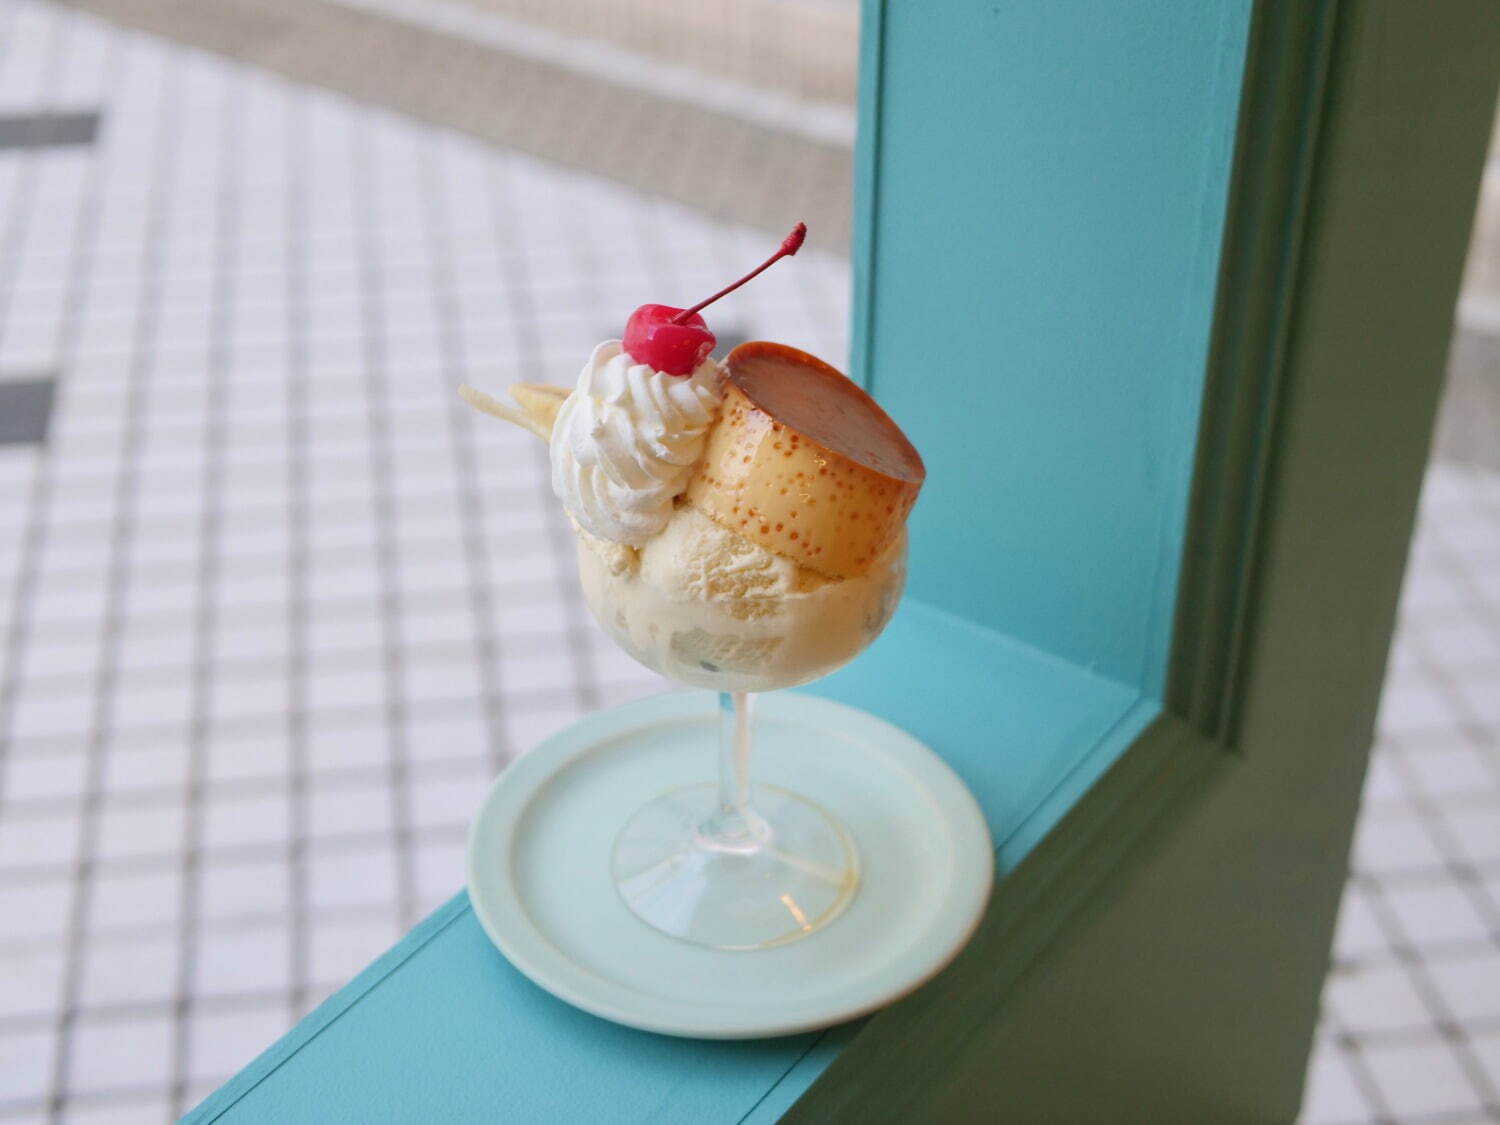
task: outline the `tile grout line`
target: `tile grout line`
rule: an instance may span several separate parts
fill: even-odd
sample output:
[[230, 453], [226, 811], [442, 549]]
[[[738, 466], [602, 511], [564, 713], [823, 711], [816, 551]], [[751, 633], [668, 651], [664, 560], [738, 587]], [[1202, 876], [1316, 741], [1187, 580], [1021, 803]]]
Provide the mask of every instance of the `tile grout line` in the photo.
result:
[[[511, 710], [522, 715], [557, 709], [554, 704], [575, 698], [570, 687], [556, 688], [536, 688], [529, 695], [513, 697], [510, 702]], [[235, 736], [253, 735], [279, 729], [280, 711], [267, 711], [223, 720], [219, 725], [219, 733]], [[13, 757], [40, 758], [77, 745], [77, 737], [70, 733], [30, 739], [11, 748]], [[372, 709], [367, 703], [334, 704], [317, 712], [318, 718], [329, 724], [358, 726], [371, 717]], [[153, 738], [167, 738], [181, 733], [180, 727], [172, 723], [121, 726], [115, 730], [134, 742], [145, 742]], [[460, 713], [472, 700], [470, 696], [456, 695], [424, 701], [427, 711]], [[448, 654], [452, 649], [424, 647], [413, 651], [425, 655], [437, 652]], [[538, 634], [522, 634], [528, 642], [541, 643]]]
[[308, 216], [306, 202], [311, 188], [305, 164], [308, 147], [305, 95], [299, 86], [289, 86], [286, 98], [288, 161], [286, 250], [287, 258], [287, 352], [289, 364], [288, 413], [289, 441], [289, 570], [288, 629], [291, 634], [288, 652], [289, 697], [288, 702], [288, 788], [290, 827], [287, 859], [289, 870], [289, 1000], [294, 1020], [302, 1018], [308, 1008], [310, 989], [310, 883], [308, 869], [309, 802], [308, 785], [308, 678], [310, 664], [309, 563], [310, 516], [308, 499], [309, 471], [308, 254]]
[[443, 190], [445, 162], [442, 134], [436, 146], [428, 136], [430, 150], [421, 165], [430, 243], [434, 246], [434, 286], [440, 324], [439, 341], [444, 367], [452, 373], [453, 391], [448, 397], [448, 424], [454, 436], [454, 455], [463, 520], [464, 554], [469, 571], [468, 598], [475, 624], [474, 653], [478, 663], [491, 772], [498, 773], [515, 755], [502, 721], [501, 649], [489, 581], [488, 549], [484, 536], [484, 515], [480, 495], [480, 477], [473, 412], [456, 397], [456, 379], [466, 377], [471, 366], [462, 331], [463, 315], [455, 293], [451, 217]]
[[[1481, 745], [1492, 745], [1500, 740], [1500, 729], [1495, 729], [1482, 719], [1475, 716], [1467, 699], [1440, 656], [1431, 649], [1421, 630], [1417, 628], [1407, 628], [1405, 643], [1422, 656], [1423, 663], [1433, 684], [1446, 703], [1448, 712], [1458, 719], [1458, 725], [1468, 739]], [[1498, 793], [1500, 793], [1500, 759], [1480, 753], [1480, 758], [1491, 776]], [[1486, 616], [1487, 607], [1480, 599], [1468, 607], [1479, 617]], [[1500, 633], [1500, 619], [1495, 622], [1495, 630]]]
[[[166, 96], [158, 107], [151, 167], [152, 190], [144, 240], [143, 297], [134, 324], [134, 346], [126, 374], [127, 386], [122, 462], [114, 490], [118, 503], [111, 535], [107, 593], [101, 641], [101, 659], [96, 674], [94, 711], [87, 747], [88, 762], [80, 818], [77, 864], [65, 957], [57, 1055], [52, 1072], [48, 1116], [54, 1124], [62, 1121], [72, 1074], [71, 1039], [79, 1012], [85, 939], [98, 838], [102, 783], [113, 714], [125, 593], [128, 576], [127, 549], [132, 531], [132, 511], [139, 498], [136, 455], [140, 445], [148, 378], [154, 362], [149, 343], [159, 315], [163, 246], [171, 182], [165, 171], [180, 139], [175, 98]], [[172, 59], [162, 63], [169, 88], [180, 79], [180, 72]]]
[[1465, 1026], [1454, 1018], [1445, 1001], [1432, 982], [1419, 946], [1411, 938], [1404, 924], [1387, 900], [1380, 880], [1369, 875], [1360, 875], [1356, 880], [1366, 892], [1366, 899], [1385, 939], [1387, 947], [1404, 970], [1438, 1032], [1441, 1042], [1463, 1073], [1476, 1100], [1489, 1111], [1500, 1104], [1500, 1097], [1471, 1047]]
[[[173, 850], [142, 853], [109, 861], [95, 861], [93, 868], [112, 875], [165, 874], [175, 870], [178, 858]], [[324, 838], [312, 849], [321, 855], [332, 856], [375, 850], [383, 842], [389, 843], [390, 832], [383, 829], [359, 829]], [[207, 853], [213, 860], [229, 864], [266, 861], [285, 856], [285, 846], [279, 843], [250, 842], [218, 846]], [[465, 834], [463, 824], [452, 823], [413, 830], [413, 838], [419, 842], [462, 842]], [[47, 883], [55, 882], [70, 870], [65, 863], [18, 870], [14, 882], [23, 885], [33, 881]]]
[[[52, 673], [27, 679], [28, 694], [42, 697], [75, 695], [88, 676], [71, 673]], [[281, 667], [283, 662], [276, 656], [229, 657], [218, 662], [219, 668], [234, 677], [253, 678]], [[180, 677], [190, 661], [183, 659], [134, 665], [134, 677], [143, 682], [172, 683]], [[405, 648], [411, 653], [436, 658], [466, 654], [471, 646], [469, 641], [461, 639], [409, 643]], [[367, 654], [367, 648], [352, 643], [345, 647], [331, 647], [319, 650], [319, 656], [342, 666], [357, 667]], [[468, 605], [469, 599], [465, 591], [456, 588], [410, 597], [409, 602], [461, 601]], [[168, 628], [178, 623], [181, 616], [176, 610], [158, 614], [133, 615], [133, 621], [144, 628], [156, 622]], [[67, 734], [32, 735], [13, 747], [23, 757], [33, 746], [42, 745], [49, 739], [68, 738]], [[550, 579], [523, 583], [494, 583], [495, 588], [521, 594], [550, 583]], [[236, 608], [253, 610], [263, 605], [269, 615], [275, 612], [276, 602], [236, 602]], [[252, 721], [258, 717], [254, 712], [228, 718], [230, 724]], [[264, 717], [273, 717], [282, 713], [280, 708], [266, 709]], [[341, 603], [325, 600], [320, 605], [338, 610]], [[52, 633], [69, 640], [64, 630], [48, 629]], [[267, 556], [267, 565], [271, 566], [280, 556]], [[83, 639], [91, 639], [95, 631], [89, 629]], [[352, 601], [346, 604], [352, 609], [361, 603]], [[49, 568], [48, 575], [58, 575], [56, 568]], [[354, 620], [364, 615], [355, 613], [349, 619]], [[132, 588], [140, 589], [140, 581], [135, 581]], [[437, 607], [457, 609], [457, 605]]]
[[[206, 781], [204, 787], [209, 797], [234, 799], [275, 795], [287, 788], [283, 779], [275, 775], [265, 774]], [[112, 807], [128, 809], [148, 809], [173, 803], [181, 797], [181, 786], [173, 782], [161, 783], [110, 795]], [[75, 797], [36, 797], [24, 804], [11, 804], [5, 815], [20, 821], [51, 819], [75, 812], [79, 803]], [[386, 777], [385, 767], [353, 764], [326, 768], [318, 773], [319, 781], [357, 786]], [[473, 763], [469, 756], [439, 756], [423, 760], [423, 768], [440, 777], [458, 771]], [[0, 867], [0, 886], [7, 882], [8, 869]]]
[[[1488, 864], [1470, 861], [1444, 815], [1455, 808], [1494, 809], [1493, 794], [1476, 803], [1431, 796], [1416, 767], [1421, 752], [1406, 737], [1382, 725], [1374, 752], [1400, 790], [1403, 804], [1416, 814], [1410, 820], [1425, 832], [1441, 858], [1441, 866], [1419, 874], [1382, 872], [1362, 865], [1350, 878], [1350, 889], [1359, 891], [1379, 935], [1380, 949], [1359, 959], [1392, 965], [1417, 998], [1428, 1023], [1414, 1025], [1399, 1034], [1356, 1033], [1340, 1022], [1324, 997], [1323, 1025], [1338, 1031], [1336, 1045], [1366, 1103], [1380, 1109], [1381, 1121], [1396, 1121], [1361, 1048], [1429, 1046], [1458, 1069], [1469, 1098], [1487, 1120], [1500, 1120], [1492, 1077], [1474, 1052], [1473, 1038], [1494, 1036], [1500, 1017], [1456, 1019], [1430, 970], [1450, 958], [1492, 956], [1500, 940], [1493, 892], [1479, 876], [1490, 869]], [[1494, 730], [1476, 719], [1451, 673], [1444, 653], [1423, 627], [1429, 616], [1405, 607], [1392, 648], [1408, 658], [1399, 662], [1392, 678], [1429, 686], [1450, 723], [1455, 720], [1463, 745], [1472, 747], [1493, 773], [1489, 751], [1497, 746]], [[1456, 891], [1485, 921], [1485, 938], [1441, 943], [1441, 954], [1433, 942], [1415, 943], [1386, 895], [1400, 885]], [[1425, 557], [1420, 565], [1448, 574], [1464, 592], [1463, 611], [1470, 616], [1491, 614], [1493, 609], [1469, 571], [1465, 552], [1449, 546], [1436, 526], [1430, 487], [1423, 504], [1428, 515], [1416, 536]], [[1412, 1121], [1475, 1121], [1472, 1108], [1403, 1118]], [[1361, 813], [1362, 825], [1379, 824], [1379, 811], [1367, 801]], [[1499, 506], [1483, 514], [1487, 522], [1500, 524]], [[1427, 471], [1446, 480], [1447, 470], [1435, 461]], [[1471, 513], [1444, 516], [1444, 526]], [[1489, 624], [1500, 627], [1499, 614]]]
[[[1403, 754], [1390, 756], [1391, 767], [1403, 773], [1407, 797], [1418, 810], [1430, 834], [1441, 842], [1451, 881], [1458, 885], [1489, 926], [1492, 940], [1500, 947], [1500, 901], [1478, 877], [1478, 869], [1465, 858], [1453, 859], [1457, 852], [1445, 819], [1428, 796]], [[1433, 651], [1421, 629], [1408, 627], [1402, 641], [1417, 653], [1451, 714], [1456, 715], [1468, 741], [1477, 742], [1480, 747], [1497, 745], [1500, 738], [1474, 716], [1466, 699], [1439, 653]], [[1479, 616], [1488, 616], [1489, 604], [1469, 580], [1466, 569], [1447, 557], [1449, 549], [1440, 543], [1436, 558], [1450, 573], [1459, 575], [1470, 596], [1470, 611], [1477, 610]], [[1500, 757], [1475, 749], [1475, 755], [1491, 775], [1496, 797], [1500, 795]], [[1500, 1115], [1500, 1091], [1492, 1090], [1492, 1102]], [[1500, 630], [1500, 612], [1491, 623]], [[1399, 746], [1401, 741], [1391, 736], [1390, 741]], [[1451, 807], [1458, 803], [1451, 799], [1447, 804]]]
[[[12, 750], [4, 728], [13, 719], [19, 694], [20, 668], [29, 633], [31, 596], [39, 577], [39, 561], [45, 545], [52, 491], [53, 458], [46, 448], [38, 449], [29, 499], [29, 516], [17, 570], [15, 614], [5, 640], [7, 655], [4, 677], [0, 677], [0, 799], [3, 799], [6, 768]], [[62, 379], [74, 348], [76, 327], [90, 282], [91, 251], [96, 241], [103, 195], [102, 150], [95, 146], [88, 168], [88, 188], [78, 204], [57, 338], [59, 347], [58, 378]], [[56, 1035], [47, 1091], [36, 1108], [50, 1108], [59, 1094], [59, 1077], [68, 1049], [70, 1023], [65, 1006], [50, 1013], [48, 1023]], [[79, 931], [84, 917], [77, 884], [82, 852], [69, 868], [74, 877], [65, 948], [65, 966], [76, 973], [80, 950]], [[35, 201], [39, 171], [36, 157], [22, 161], [26, 187], [22, 207], [12, 197], [12, 217], [24, 214]], [[62, 41], [74, 27], [73, 22], [58, 21], [52, 25], [48, 46], [53, 57], [63, 55]], [[17, 261], [25, 223], [18, 219], [5, 241], [13, 244], [0, 263]], [[103, 89], [108, 90], [119, 80], [119, 52], [111, 50], [104, 71]], [[58, 57], [48, 69], [48, 96], [55, 96], [55, 82], [61, 68]], [[20, 9], [10, 9], [13, 25]], [[92, 772], [97, 776], [98, 762], [91, 762]], [[6, 285], [0, 301], [10, 294]], [[80, 840], [86, 831], [80, 823]], [[65, 973], [62, 990], [69, 984]]]
[[[577, 583], [572, 580], [574, 541], [570, 529], [554, 504], [545, 505], [547, 537], [551, 556], [554, 587], [562, 596], [567, 623], [566, 638], [574, 673], [575, 702], [586, 712], [600, 707], [601, 695], [588, 638], [585, 606]], [[502, 256], [502, 267], [513, 320], [517, 329], [519, 363], [522, 370], [539, 370], [542, 350], [537, 331], [529, 281], [523, 258], [518, 254], [508, 259]], [[490, 161], [488, 181], [494, 189], [491, 196], [497, 239], [501, 246], [520, 243], [517, 226], [506, 205], [514, 194], [509, 178], [510, 170], [497, 160]], [[532, 453], [544, 479], [550, 479], [550, 459], [545, 448]]]
[[[240, 991], [219, 993], [202, 997], [197, 1005], [202, 1012], [213, 1014], [232, 1013], [266, 1008], [268, 998], [279, 1000], [285, 999], [278, 993], [256, 988], [249, 988]], [[100, 1003], [91, 1007], [91, 1014], [113, 1020], [171, 1017], [173, 1003], [169, 1000], [132, 1000]], [[44, 1013], [0, 1018], [0, 1034], [25, 1033], [50, 1027], [50, 1017]], [[356, 915], [341, 916], [333, 920], [339, 922], [381, 921], [388, 912], [382, 907], [371, 907]], [[275, 924], [281, 915], [264, 914], [236, 930], [217, 931], [224, 933], [254, 933], [256, 928]], [[161, 1091], [160, 1083], [153, 1083], [151, 1089]], [[4, 1113], [4, 1102], [0, 1100], [0, 1113]]]
[[189, 676], [190, 707], [184, 833], [179, 892], [178, 958], [169, 1084], [170, 1112], [175, 1119], [184, 1113], [191, 1065], [190, 1025], [194, 1004], [194, 977], [197, 966], [206, 762], [213, 726], [213, 664], [219, 560], [217, 550], [224, 478], [223, 448], [226, 431], [228, 356], [233, 308], [239, 203], [237, 144], [243, 132], [242, 84], [224, 81], [219, 140], [219, 173], [213, 273], [210, 289], [210, 329], [205, 377], [208, 384], [204, 430], [203, 505], [198, 528], [199, 554], [193, 649], [195, 657]]
[[[22, 149], [20, 153], [17, 175], [20, 185], [12, 193], [9, 221], [0, 240], [5, 249], [0, 255], [0, 328], [7, 325], [11, 299], [17, 281], [18, 267], [28, 228], [26, 218], [33, 208], [40, 174], [40, 153]], [[50, 26], [46, 49], [51, 59], [46, 82], [35, 109], [44, 110], [56, 97], [56, 79], [61, 68], [61, 57], [64, 52], [65, 28], [71, 29], [72, 23], [56, 20]], [[13, 25], [19, 12], [17, 8], [10, 9]], [[0, 41], [0, 59], [9, 49]], [[20, 206], [14, 205], [17, 197], [22, 201]]]
[[[1394, 736], [1387, 736], [1387, 741], [1396, 752], [1387, 754], [1391, 769], [1401, 775], [1406, 799], [1416, 810], [1424, 829], [1437, 844], [1444, 863], [1443, 871], [1435, 877], [1424, 879], [1420, 885], [1444, 882], [1456, 885], [1484, 919], [1489, 931], [1489, 943], [1500, 949], [1500, 903], [1488, 892], [1480, 878], [1482, 865], [1471, 863], [1457, 845], [1437, 802], [1429, 797], [1404, 754], [1400, 752], [1401, 741]], [[1382, 882], [1389, 882], [1389, 876], [1384, 876]]]
[[[1486, 1114], [1500, 1119], [1500, 1094], [1482, 1063], [1473, 1054], [1471, 1039], [1476, 1027], [1483, 1027], [1484, 1021], [1457, 1019], [1428, 973], [1428, 959], [1415, 943], [1392, 944], [1398, 963], [1403, 965], [1444, 1042], [1474, 1086]], [[1402, 774], [1407, 797], [1418, 811], [1419, 819], [1443, 855], [1447, 868], [1443, 874], [1420, 885], [1455, 885], [1484, 918], [1490, 932], [1487, 947], [1492, 950], [1500, 948], [1500, 931], [1495, 923], [1500, 913], [1454, 842], [1440, 813], [1425, 793], [1399, 753], [1391, 754], [1391, 768]], [[1376, 892], [1369, 896], [1372, 910], [1379, 913], [1390, 909], [1384, 902], [1384, 886], [1379, 878], [1365, 874], [1360, 878]], [[1387, 919], [1381, 918], [1383, 928]]]
[[356, 120], [353, 152], [354, 182], [362, 316], [364, 320], [362, 347], [367, 391], [376, 533], [375, 551], [380, 589], [380, 616], [384, 658], [385, 714], [390, 743], [390, 776], [397, 918], [403, 931], [416, 921], [415, 869], [411, 849], [410, 776], [405, 728], [404, 661], [401, 649], [399, 546], [393, 534], [397, 505], [391, 486], [388, 352], [381, 307], [384, 282], [380, 264], [378, 206], [379, 178], [372, 150], [373, 112], [365, 107]]
[[[1477, 869], [1458, 848], [1446, 820], [1404, 754], [1400, 753], [1401, 739], [1387, 736], [1395, 752], [1388, 755], [1391, 768], [1401, 775], [1406, 796], [1417, 811], [1427, 833], [1437, 845], [1447, 865], [1447, 876], [1441, 883], [1453, 885], [1483, 919], [1488, 929], [1491, 949], [1500, 948], [1500, 903], [1478, 876]], [[1429, 1012], [1435, 1016], [1441, 1035], [1478, 1094], [1487, 1115], [1500, 1120], [1500, 1089], [1474, 1051], [1471, 1042], [1472, 1023], [1456, 1019], [1428, 974], [1425, 960], [1415, 946], [1408, 946], [1415, 962], [1410, 973]], [[1496, 746], [1496, 732], [1474, 714], [1463, 691], [1451, 675], [1441, 652], [1433, 650], [1423, 630], [1410, 624], [1403, 628], [1402, 643], [1411, 646], [1452, 714], [1457, 716], [1466, 741], [1477, 743], [1475, 754], [1490, 774], [1496, 789], [1500, 793], [1500, 760], [1480, 748]], [[1500, 628], [1500, 614], [1472, 578], [1461, 550], [1451, 547], [1435, 523], [1424, 531], [1433, 548], [1430, 565], [1447, 574], [1464, 592], [1467, 612], [1487, 621], [1491, 629]]]
[[[11, 593], [10, 619], [6, 626], [0, 680], [0, 801], [4, 796], [11, 740], [8, 730], [12, 726], [20, 693], [20, 669], [29, 633], [31, 598], [39, 579], [39, 561], [46, 539], [47, 521], [44, 517], [51, 498], [51, 472], [45, 448], [38, 448], [32, 472], [27, 519]], [[0, 332], [5, 331], [30, 215], [36, 204], [40, 172], [38, 156], [30, 154], [20, 159], [17, 175], [18, 185], [12, 190], [7, 224], [0, 238]], [[63, 50], [60, 41], [62, 22], [52, 23], [47, 46], [51, 55], [60, 56]], [[63, 332], [70, 318], [76, 315], [77, 301], [68, 302], [59, 331], [65, 349], [71, 346], [71, 335]], [[70, 266], [69, 293], [78, 283], [76, 261], [83, 251], [75, 245], [74, 264]], [[61, 68], [56, 58], [47, 71], [54, 79]], [[20, 9], [9, 7], [13, 25]], [[81, 207], [78, 223], [81, 229], [86, 208]], [[50, 90], [42, 95], [44, 103]]]
[[[222, 718], [217, 724], [217, 732], [230, 738], [243, 738], [281, 730], [285, 716], [280, 707]], [[42, 759], [74, 753], [78, 747], [78, 734], [65, 732], [28, 739], [11, 748], [14, 759]], [[510, 712], [523, 715], [556, 709], [553, 704], [566, 695], [571, 700], [571, 688], [536, 687], [531, 693], [510, 694]], [[330, 726], [360, 726], [376, 711], [367, 703], [354, 702], [328, 706], [317, 711], [317, 717]], [[145, 723], [117, 727], [114, 732], [133, 744], [143, 744], [154, 738], [166, 738], [182, 731], [175, 723]], [[448, 696], [435, 696], [423, 701], [423, 708], [435, 713], [460, 712], [472, 701], [472, 695], [456, 691]], [[452, 657], [468, 650], [468, 645], [423, 645], [409, 650], [424, 657]], [[48, 807], [48, 798], [32, 798], [11, 806], [21, 811]], [[150, 681], [168, 685], [175, 681], [175, 675], [156, 676], [156, 669], [151, 669]], [[340, 669], [361, 670], [368, 662], [357, 661], [335, 664]], [[341, 651], [332, 655], [338, 660], [346, 654]], [[521, 633], [522, 637], [536, 637], [535, 633]], [[187, 669], [170, 669], [176, 674]]]
[[1321, 1020], [1335, 1032], [1332, 1040], [1347, 1064], [1351, 1079], [1359, 1091], [1372, 1115], [1367, 1125], [1398, 1125], [1397, 1120], [1383, 1092], [1374, 1078], [1372, 1069], [1360, 1049], [1359, 1041], [1337, 1016], [1331, 1015], [1325, 1003], [1321, 1010]]

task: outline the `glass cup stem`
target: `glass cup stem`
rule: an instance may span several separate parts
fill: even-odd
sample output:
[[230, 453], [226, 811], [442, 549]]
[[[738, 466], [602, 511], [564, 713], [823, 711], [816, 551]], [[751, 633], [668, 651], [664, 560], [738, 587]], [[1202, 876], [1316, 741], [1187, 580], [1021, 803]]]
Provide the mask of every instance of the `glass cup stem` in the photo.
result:
[[714, 849], [730, 852], [752, 851], [764, 845], [769, 835], [768, 825], [751, 805], [750, 765], [752, 749], [750, 695], [745, 692], [720, 692], [719, 697], [719, 797], [717, 811], [698, 829], [703, 842]]
[[[738, 692], [719, 695], [718, 724], [720, 773], [718, 783], [706, 782], [669, 791], [636, 811], [617, 836], [611, 862], [615, 886], [627, 906], [642, 921], [668, 935], [716, 950], [764, 949], [809, 935], [826, 925], [848, 905], [859, 883], [859, 856], [852, 837], [838, 819], [805, 798], [774, 785], [751, 786], [751, 718], [748, 693]], [[788, 738], [784, 723], [773, 736]]]

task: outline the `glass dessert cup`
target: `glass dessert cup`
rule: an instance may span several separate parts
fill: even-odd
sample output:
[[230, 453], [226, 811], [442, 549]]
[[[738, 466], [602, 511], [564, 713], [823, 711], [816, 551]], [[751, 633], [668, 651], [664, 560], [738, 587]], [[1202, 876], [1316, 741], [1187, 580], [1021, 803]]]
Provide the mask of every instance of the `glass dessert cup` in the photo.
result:
[[634, 556], [580, 536], [578, 565], [587, 604], [602, 626], [632, 657], [670, 679], [719, 692], [719, 779], [673, 788], [630, 815], [616, 838], [611, 861], [613, 881], [622, 900], [641, 920], [671, 937], [718, 950], [752, 950], [778, 946], [812, 934], [832, 922], [853, 899], [860, 881], [859, 853], [849, 832], [832, 812], [786, 788], [751, 784], [751, 693], [806, 684], [850, 661], [878, 636], [894, 611], [906, 578], [905, 534], [862, 576], [841, 581], [819, 579], [793, 564], [726, 536], [691, 508], [678, 514], [689, 536], [668, 536]]

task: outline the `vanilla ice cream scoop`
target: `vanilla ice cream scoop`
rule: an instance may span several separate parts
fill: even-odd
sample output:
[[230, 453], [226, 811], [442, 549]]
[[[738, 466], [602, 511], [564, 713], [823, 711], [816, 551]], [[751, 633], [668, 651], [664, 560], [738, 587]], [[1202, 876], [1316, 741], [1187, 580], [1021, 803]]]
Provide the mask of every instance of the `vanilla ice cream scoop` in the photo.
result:
[[642, 546], [665, 527], [695, 465], [699, 462], [722, 395], [720, 368], [712, 359], [704, 359], [688, 376], [668, 374], [634, 360], [616, 339], [599, 344], [582, 370], [576, 388], [560, 405], [550, 436], [552, 488], [578, 526], [599, 538], [634, 547]]
[[583, 591], [591, 612], [616, 642], [642, 664], [678, 682], [718, 691], [767, 691], [799, 685], [826, 675], [855, 657], [881, 633], [899, 601], [906, 575], [906, 540], [902, 533], [861, 576], [835, 581], [724, 528], [689, 504], [676, 505], [664, 529], [637, 552], [624, 557], [607, 542], [586, 534], [578, 536], [578, 564]]

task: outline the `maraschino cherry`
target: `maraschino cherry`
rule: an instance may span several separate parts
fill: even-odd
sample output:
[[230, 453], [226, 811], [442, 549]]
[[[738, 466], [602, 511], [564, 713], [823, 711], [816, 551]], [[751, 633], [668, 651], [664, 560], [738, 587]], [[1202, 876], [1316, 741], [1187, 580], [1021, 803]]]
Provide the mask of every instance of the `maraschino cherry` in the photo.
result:
[[624, 351], [638, 363], [644, 364], [659, 372], [680, 376], [690, 375], [711, 352], [717, 341], [699, 311], [743, 285], [783, 257], [795, 255], [806, 237], [806, 224], [799, 222], [774, 254], [759, 266], [735, 282], [688, 309], [683, 309], [657, 304], [646, 304], [636, 309], [627, 322], [623, 342]]

